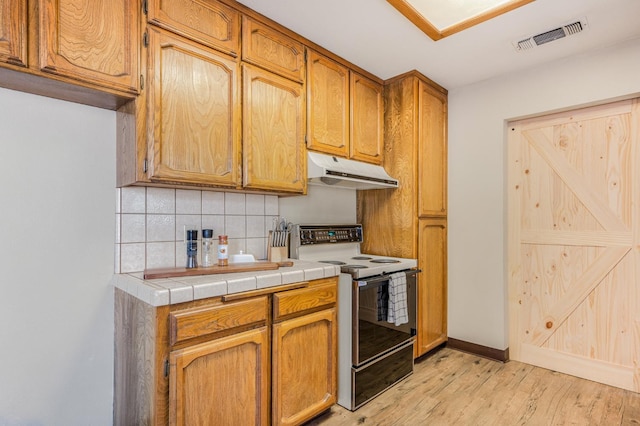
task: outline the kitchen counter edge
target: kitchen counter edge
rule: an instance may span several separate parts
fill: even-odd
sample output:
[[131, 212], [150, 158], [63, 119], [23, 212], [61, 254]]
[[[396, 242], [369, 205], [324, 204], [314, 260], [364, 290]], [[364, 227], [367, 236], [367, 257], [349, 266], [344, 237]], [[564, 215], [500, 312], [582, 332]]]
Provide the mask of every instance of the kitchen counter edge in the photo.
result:
[[113, 286], [127, 293], [152, 306], [160, 306], [171, 305], [196, 300], [295, 283], [336, 276], [340, 275], [340, 267], [317, 262], [293, 260], [294, 264], [290, 267], [281, 267], [276, 270], [257, 271], [249, 272], [183, 277], [143, 280], [143, 272], [123, 274], [115, 274], [112, 279]]

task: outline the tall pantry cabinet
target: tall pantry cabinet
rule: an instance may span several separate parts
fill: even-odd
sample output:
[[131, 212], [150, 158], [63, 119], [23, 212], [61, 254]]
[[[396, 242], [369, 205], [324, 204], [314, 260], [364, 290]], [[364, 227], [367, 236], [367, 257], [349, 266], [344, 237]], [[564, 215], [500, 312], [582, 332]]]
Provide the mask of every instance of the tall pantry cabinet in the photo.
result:
[[415, 70], [393, 78], [385, 82], [385, 138], [383, 167], [403, 184], [397, 189], [357, 191], [357, 216], [365, 231], [362, 252], [384, 255], [418, 259], [418, 266], [423, 273], [419, 273], [416, 357], [424, 354], [447, 340], [447, 104], [447, 91]]

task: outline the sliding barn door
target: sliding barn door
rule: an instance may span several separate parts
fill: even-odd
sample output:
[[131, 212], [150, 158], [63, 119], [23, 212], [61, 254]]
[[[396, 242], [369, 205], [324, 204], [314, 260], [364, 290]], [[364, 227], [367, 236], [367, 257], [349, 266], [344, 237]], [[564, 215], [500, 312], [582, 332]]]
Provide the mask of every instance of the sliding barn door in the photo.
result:
[[512, 359], [639, 392], [640, 386], [640, 100], [636, 99], [510, 123], [508, 130], [508, 233], [510, 354]]

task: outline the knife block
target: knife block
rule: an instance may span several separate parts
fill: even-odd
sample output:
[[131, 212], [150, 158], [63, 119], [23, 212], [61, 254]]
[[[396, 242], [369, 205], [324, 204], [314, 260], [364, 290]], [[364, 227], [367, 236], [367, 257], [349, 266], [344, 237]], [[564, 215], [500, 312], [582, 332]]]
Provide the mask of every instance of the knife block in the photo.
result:
[[273, 247], [273, 232], [269, 231], [268, 245], [267, 250], [267, 260], [271, 262], [280, 262], [284, 260], [288, 259], [288, 238], [284, 246]]

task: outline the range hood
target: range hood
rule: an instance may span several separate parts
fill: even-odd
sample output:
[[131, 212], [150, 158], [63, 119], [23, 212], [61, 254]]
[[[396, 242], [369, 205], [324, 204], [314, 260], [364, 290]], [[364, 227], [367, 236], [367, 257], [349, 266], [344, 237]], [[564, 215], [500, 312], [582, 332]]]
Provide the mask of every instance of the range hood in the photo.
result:
[[313, 152], [308, 152], [308, 174], [309, 184], [323, 185], [358, 190], [392, 188], [398, 188], [399, 184], [398, 181], [387, 174], [383, 167], [371, 164]]

